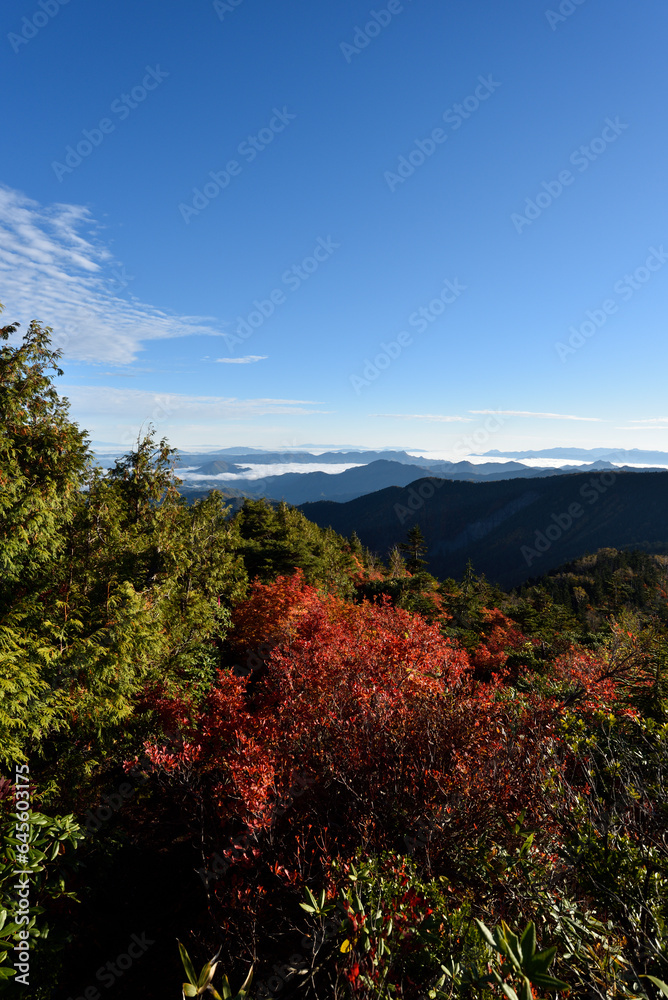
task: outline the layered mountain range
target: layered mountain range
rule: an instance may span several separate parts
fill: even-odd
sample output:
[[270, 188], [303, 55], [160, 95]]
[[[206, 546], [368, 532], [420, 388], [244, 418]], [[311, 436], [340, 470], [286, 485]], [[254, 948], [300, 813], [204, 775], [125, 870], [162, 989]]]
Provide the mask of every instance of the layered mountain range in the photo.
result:
[[363, 544], [384, 559], [394, 546], [402, 543], [412, 525], [419, 524], [427, 544], [427, 567], [437, 578], [461, 577], [470, 558], [476, 570], [504, 587], [512, 587], [599, 548], [637, 548], [659, 553], [668, 552], [668, 454], [659, 451], [558, 449], [472, 456], [476, 461], [445, 461], [398, 451], [265, 452], [252, 449], [228, 449], [212, 454], [181, 454], [177, 474], [183, 477], [181, 491], [190, 501], [215, 488], [220, 490], [236, 508], [248, 497], [298, 505], [311, 521], [349, 537], [354, 531]]
[[[206, 456], [206, 462], [201, 454], [181, 454], [177, 474], [183, 478], [183, 494], [192, 497], [215, 488], [232, 498], [244, 496], [284, 501], [295, 505], [322, 500], [347, 501], [392, 486], [404, 487], [427, 474], [443, 479], [467, 482], [491, 482], [512, 479], [536, 479], [586, 472], [620, 471], [643, 472], [652, 471], [613, 464], [620, 461], [632, 461], [639, 464], [653, 461], [660, 465], [668, 465], [668, 453], [625, 452], [620, 459], [620, 452], [603, 451], [595, 457], [578, 450], [577, 464], [551, 467], [531, 467], [519, 461], [455, 462], [414, 456], [404, 451], [334, 451], [317, 454], [310, 452], [289, 452], [279, 453], [229, 449]], [[298, 471], [300, 466], [352, 466], [342, 471]], [[527, 458], [551, 457], [538, 452], [521, 456]], [[593, 458], [590, 463], [582, 464], [581, 454]], [[271, 473], [271, 466], [280, 467], [275, 475]], [[491, 451], [487, 457], [497, 457]], [[553, 455], [554, 460], [565, 457]], [[572, 450], [567, 457], [574, 457]]]

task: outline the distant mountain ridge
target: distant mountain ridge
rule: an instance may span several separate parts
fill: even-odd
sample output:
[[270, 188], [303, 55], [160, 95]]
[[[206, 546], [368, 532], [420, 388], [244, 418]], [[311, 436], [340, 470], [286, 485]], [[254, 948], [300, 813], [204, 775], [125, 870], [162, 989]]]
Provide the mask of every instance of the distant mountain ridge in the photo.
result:
[[528, 451], [506, 451], [492, 450], [482, 453], [480, 457], [499, 457], [521, 459], [541, 458], [586, 459], [594, 460], [599, 459], [616, 462], [656, 463], [660, 465], [668, 465], [668, 452], [654, 450], [598, 448], [590, 449], [555, 447], [556, 448]]
[[424, 468], [391, 461], [377, 460], [366, 465], [352, 468], [340, 473], [311, 472], [307, 473], [288, 473], [256, 479], [237, 479], [229, 481], [187, 481], [188, 490], [195, 488], [200, 491], [219, 487], [224, 491], [229, 487], [250, 497], [263, 497], [274, 500], [284, 500], [289, 503], [296, 504], [327, 499], [343, 502], [391, 486], [404, 486], [425, 474]]
[[364, 451], [326, 452], [319, 454], [306, 451], [294, 452], [265, 452], [252, 450], [244, 451], [234, 449], [204, 455], [195, 453], [179, 453], [178, 466], [198, 465], [205, 459], [209, 462], [223, 456], [233, 458], [236, 465], [305, 464], [346, 464], [350, 463], [365, 464], [380, 460], [394, 461], [404, 464], [418, 464], [424, 467], [430, 466], [433, 461], [427, 460], [426, 464], [403, 451]]
[[241, 473], [248, 470], [247, 467], [222, 461], [218, 459], [207, 463], [196, 470], [197, 474], [206, 475], [217, 476], [224, 473]]
[[[377, 459], [366, 464], [354, 467], [340, 473], [316, 472], [290, 472], [259, 478], [237, 478], [226, 480], [214, 478], [220, 472], [245, 472], [238, 464], [233, 465], [216, 460], [190, 471], [197, 475], [212, 478], [190, 479], [185, 472], [184, 496], [194, 496], [215, 488], [235, 496], [263, 497], [273, 500], [282, 500], [295, 505], [323, 500], [344, 502], [393, 486], [405, 486], [427, 474], [452, 481], [475, 482], [492, 482], [512, 479], [533, 480], [590, 471], [620, 470], [606, 462], [596, 462], [589, 466], [563, 469], [551, 468], [530, 468], [514, 462], [474, 464], [469, 462], [433, 462], [426, 466], [419, 463], [411, 464], [385, 459]], [[650, 470], [630, 470], [635, 474], [644, 474]]]
[[438, 577], [461, 578], [470, 557], [476, 570], [503, 587], [512, 587], [599, 548], [636, 548], [659, 553], [668, 551], [668, 472], [573, 473], [532, 479], [530, 483], [516, 478], [490, 482], [459, 482], [425, 477], [404, 487], [394, 487], [344, 503], [324, 502], [300, 505], [302, 512], [321, 527], [329, 526], [347, 537], [356, 532], [363, 544], [384, 558], [393, 546], [402, 543], [413, 524], [419, 524], [427, 543], [428, 569]]
[[[612, 461], [630, 461], [645, 465], [652, 461], [668, 463], [668, 453], [657, 451], [561, 448], [504, 453], [495, 450], [485, 453], [490, 458], [505, 458], [505, 461], [449, 461], [413, 455], [401, 450], [363, 450], [329, 451], [318, 454], [307, 450], [283, 452], [263, 451], [259, 449], [234, 447], [201, 453], [179, 453], [175, 473], [183, 479], [181, 492], [190, 500], [216, 489], [229, 498], [264, 498], [274, 501], [284, 500], [293, 505], [330, 500], [342, 503], [391, 487], [403, 487], [428, 475], [455, 482], [484, 483], [500, 482], [512, 479], [533, 481], [587, 472], [624, 471], [645, 475], [653, 469], [613, 466]], [[563, 461], [566, 456], [579, 463], [585, 456], [593, 461], [582, 465], [544, 466], [526, 466], [515, 458], [551, 458]], [[344, 472], [324, 471], [330, 466], [351, 465]], [[272, 466], [277, 466], [277, 474], [258, 476], [258, 469], [264, 473]], [[100, 456], [102, 464], [113, 465], [113, 458]], [[311, 466], [309, 471], [299, 472], [300, 466]], [[319, 471], [310, 471], [319, 465], [326, 467]]]

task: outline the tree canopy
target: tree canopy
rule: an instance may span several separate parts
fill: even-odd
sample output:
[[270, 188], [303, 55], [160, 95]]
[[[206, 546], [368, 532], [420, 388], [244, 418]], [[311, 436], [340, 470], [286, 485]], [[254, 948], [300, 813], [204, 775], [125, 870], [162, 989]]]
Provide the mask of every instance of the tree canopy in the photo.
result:
[[[0, 981], [12, 978], [12, 955], [20, 933], [15, 885], [17, 865], [31, 873], [26, 935], [31, 955], [30, 996], [40, 1000], [82, 995], [142, 926], [151, 952], [123, 969], [123, 995], [164, 996], [178, 983], [180, 953], [191, 997], [216, 981], [229, 996], [228, 974], [248, 1000], [284, 995], [390, 1000], [550, 996], [568, 989], [574, 998], [657, 997], [668, 992], [668, 818], [664, 804], [668, 772], [668, 581], [665, 557], [603, 549], [509, 594], [468, 568], [463, 580], [437, 580], [423, 569], [424, 542], [417, 527], [386, 565], [358, 541], [318, 527], [284, 503], [247, 499], [234, 515], [217, 491], [188, 504], [174, 471], [175, 450], [150, 427], [110, 470], [100, 469], [53, 380], [61, 373], [48, 329], [33, 323], [20, 343], [14, 326], [3, 327], [0, 356]], [[192, 965], [219, 953], [225, 967]]]

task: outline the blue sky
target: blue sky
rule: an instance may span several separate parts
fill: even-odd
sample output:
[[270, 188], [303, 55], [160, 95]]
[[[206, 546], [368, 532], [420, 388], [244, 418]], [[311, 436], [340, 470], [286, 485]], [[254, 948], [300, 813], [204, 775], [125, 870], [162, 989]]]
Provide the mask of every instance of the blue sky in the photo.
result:
[[561, 1], [393, 0], [389, 3], [232, 0], [226, 2], [5, 0], [1, 15], [4, 158], [0, 192], [0, 294], [6, 321], [36, 318], [52, 326], [64, 353], [62, 391], [95, 441], [125, 445], [148, 420], [179, 447], [340, 445], [420, 447], [447, 451], [477, 433], [482, 450], [570, 445], [668, 449], [667, 360], [668, 250], [665, 38], [668, 12], [662, 0]]

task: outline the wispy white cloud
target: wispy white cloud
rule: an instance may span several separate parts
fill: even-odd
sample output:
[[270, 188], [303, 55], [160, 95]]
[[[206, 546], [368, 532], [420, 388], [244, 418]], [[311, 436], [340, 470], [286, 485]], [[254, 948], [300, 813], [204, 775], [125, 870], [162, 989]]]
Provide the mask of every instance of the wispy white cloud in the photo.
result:
[[601, 418], [585, 417], [545, 412], [481, 409], [483, 410], [469, 410], [470, 413], [482, 415], [487, 414], [497, 414], [509, 416], [530, 418], [543, 419], [551, 419], [592, 422], [602, 422]]
[[20, 321], [24, 329], [33, 318], [53, 328], [55, 345], [63, 348], [64, 357], [73, 360], [125, 364], [131, 363], [147, 341], [198, 335], [222, 336], [221, 324], [211, 317], [172, 315], [130, 296], [124, 299], [118, 295], [119, 285], [118, 264], [100, 237], [101, 228], [85, 206], [58, 203], [45, 207], [14, 189], [0, 185], [0, 284], [5, 308], [4, 322]]
[[[654, 418], [650, 418], [640, 419], [630, 418], [630, 423], [638, 425], [658, 425], [662, 424], [664, 425], [668, 425], [668, 417], [656, 417]], [[641, 427], [636, 429], [642, 429]]]
[[98, 418], [111, 416], [130, 421], [161, 420], [203, 420], [209, 422], [241, 418], [286, 415], [304, 415], [330, 412], [312, 408], [322, 405], [314, 401], [264, 398], [252, 399], [238, 399], [234, 397], [201, 396], [171, 393], [161, 393], [128, 388], [100, 386], [59, 386], [59, 392], [70, 400], [74, 417], [79, 420], [92, 413]]
[[220, 358], [214, 359], [215, 363], [228, 364], [251, 364], [268, 358], [268, 356], [244, 356], [246, 357], [232, 358]]
[[470, 418], [460, 416], [440, 415], [422, 414], [380, 413], [378, 414], [372, 414], [369, 416], [380, 418], [390, 418], [408, 420], [423, 420], [431, 422], [470, 422]]

